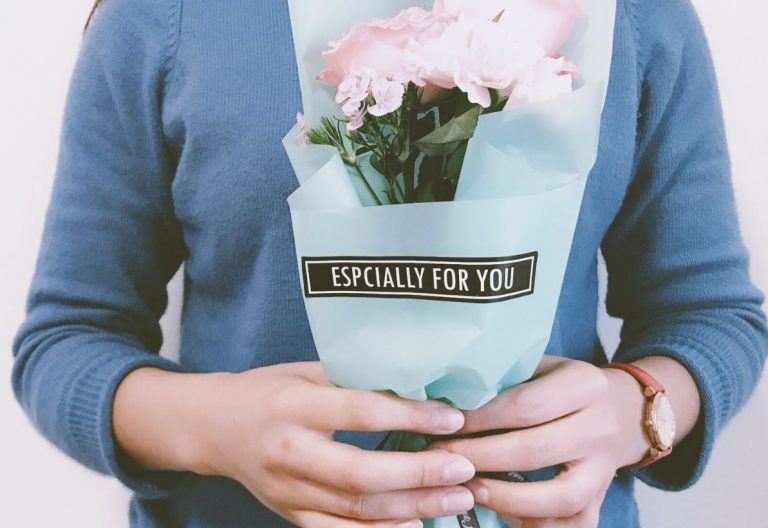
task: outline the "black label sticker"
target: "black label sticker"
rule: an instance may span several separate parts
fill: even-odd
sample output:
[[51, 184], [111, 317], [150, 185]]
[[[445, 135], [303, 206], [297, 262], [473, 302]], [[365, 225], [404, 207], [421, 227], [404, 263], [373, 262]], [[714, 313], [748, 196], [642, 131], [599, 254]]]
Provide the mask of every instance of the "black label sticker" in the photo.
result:
[[538, 256], [537, 252], [500, 258], [444, 258], [422, 257], [303, 257], [302, 270], [306, 297], [383, 297], [478, 303], [500, 302], [533, 294]]
[[457, 516], [457, 519], [461, 528], [480, 528], [479, 520], [474, 509], [467, 512], [461, 514]]

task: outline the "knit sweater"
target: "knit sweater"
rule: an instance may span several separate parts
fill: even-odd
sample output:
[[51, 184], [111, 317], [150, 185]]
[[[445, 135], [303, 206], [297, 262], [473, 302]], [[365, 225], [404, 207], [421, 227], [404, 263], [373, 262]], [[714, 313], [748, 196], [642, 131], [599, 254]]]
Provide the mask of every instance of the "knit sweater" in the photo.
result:
[[[280, 142], [301, 104], [286, 0], [109, 0], [102, 5], [84, 39], [69, 89], [54, 189], [25, 321], [14, 344], [13, 386], [19, 401], [39, 430], [63, 451], [92, 469], [115, 476], [135, 492], [130, 509], [133, 527], [290, 527], [233, 480], [182, 473], [157, 473], [141, 470], [120, 453], [112, 432], [112, 404], [117, 385], [131, 371], [144, 365], [185, 372], [242, 371], [272, 364], [317, 359], [303, 304], [286, 198], [298, 185]], [[608, 268], [607, 311], [624, 322], [616, 361], [630, 361], [653, 354], [675, 358], [689, 369], [700, 389], [703, 406], [696, 428], [671, 456], [643, 471], [621, 472], [606, 495], [600, 527], [631, 528], [639, 525], [632, 489], [634, 477], [669, 491], [688, 487], [701, 476], [719, 431], [746, 401], [759, 377], [768, 347], [762, 295], [750, 283], [747, 254], [739, 233], [717, 86], [705, 36], [689, 0], [618, 0], [614, 53], [597, 163], [590, 175], [547, 353], [602, 364], [607, 358], [596, 331], [598, 254], [602, 249]], [[180, 363], [157, 356], [162, 339], [158, 321], [167, 306], [166, 284], [184, 262], [185, 283]], [[366, 446], [372, 438], [351, 434], [343, 440]]]

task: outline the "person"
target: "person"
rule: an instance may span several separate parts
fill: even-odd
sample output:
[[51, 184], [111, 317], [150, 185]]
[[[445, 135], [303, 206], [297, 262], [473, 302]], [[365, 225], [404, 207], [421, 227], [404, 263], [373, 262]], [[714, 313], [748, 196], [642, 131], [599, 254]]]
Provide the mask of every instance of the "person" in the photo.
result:
[[[688, 488], [702, 475], [718, 432], [747, 400], [761, 373], [768, 341], [762, 294], [749, 282], [747, 254], [739, 234], [716, 80], [703, 31], [689, 0], [618, 0], [612, 70], [597, 163], [590, 176], [547, 354], [533, 380], [508, 391], [481, 409], [463, 413], [438, 402], [414, 402], [379, 393], [341, 389], [328, 384], [318, 363], [303, 305], [286, 198], [298, 185], [280, 143], [301, 104], [286, 1], [108, 0], [100, 6], [84, 38], [69, 90], [54, 188], [25, 321], [14, 344], [13, 388], [33, 423], [59, 448], [92, 469], [115, 476], [134, 492], [129, 515], [132, 527], [419, 527], [418, 519], [458, 514], [477, 504], [497, 510], [512, 527], [638, 527], [633, 491], [635, 477], [667, 491]], [[622, 339], [613, 361], [637, 366], [664, 388], [678, 428], [674, 450], [664, 458], [643, 419], [648, 405], [635, 373], [601, 367], [608, 361], [596, 331], [598, 251], [608, 263], [608, 313], [623, 319]], [[167, 306], [166, 285], [183, 262], [185, 283], [180, 361], [174, 362], [157, 355], [162, 339], [158, 321]], [[439, 442], [423, 453], [396, 453], [371, 451], [386, 430], [409, 430], [428, 434], [495, 433]], [[529, 470], [532, 481], [512, 483], [483, 478], [481, 473]], [[628, 469], [651, 454], [652, 465]]]

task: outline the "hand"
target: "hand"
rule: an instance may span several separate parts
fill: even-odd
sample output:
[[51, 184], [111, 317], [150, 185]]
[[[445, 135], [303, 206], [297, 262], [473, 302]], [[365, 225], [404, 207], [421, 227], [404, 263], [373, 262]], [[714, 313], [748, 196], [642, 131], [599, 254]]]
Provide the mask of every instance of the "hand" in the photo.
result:
[[480, 438], [455, 440], [437, 443], [433, 447], [465, 456], [473, 462], [478, 472], [526, 471], [561, 465], [562, 469], [556, 478], [547, 482], [511, 483], [477, 477], [468, 484], [477, 503], [495, 511], [512, 527], [537, 528], [552, 527], [597, 528], [600, 508], [617, 469], [640, 461], [647, 453], [650, 446], [642, 426], [644, 402], [640, 385], [625, 372], [598, 368], [588, 363], [562, 358], [546, 357], [531, 381], [509, 390], [479, 410], [465, 413], [466, 422], [460, 433], [508, 430], [513, 431]]
[[[192, 381], [189, 375], [161, 373], [188, 385], [176, 391], [165, 384], [165, 397], [186, 393], [194, 408], [165, 418], [185, 425], [179, 445], [186, 445], [179, 464], [159, 463], [147, 447], [148, 437], [138, 438], [124, 422], [130, 421], [131, 393], [131, 376], [124, 382], [116, 399], [116, 435], [132, 455], [151, 466], [180, 466], [200, 474], [225, 476], [237, 480], [267, 507], [298, 526], [316, 528], [421, 527], [419, 519], [458, 514], [472, 508], [474, 504], [471, 492], [461, 485], [474, 476], [473, 465], [463, 456], [437, 451], [418, 453], [369, 452], [333, 441], [333, 431], [410, 431], [428, 434], [452, 434], [462, 428], [463, 414], [439, 402], [413, 402], [380, 393], [339, 389], [326, 382], [320, 363], [302, 363], [261, 368], [240, 374], [216, 374]], [[144, 423], [151, 421], [144, 415]]]

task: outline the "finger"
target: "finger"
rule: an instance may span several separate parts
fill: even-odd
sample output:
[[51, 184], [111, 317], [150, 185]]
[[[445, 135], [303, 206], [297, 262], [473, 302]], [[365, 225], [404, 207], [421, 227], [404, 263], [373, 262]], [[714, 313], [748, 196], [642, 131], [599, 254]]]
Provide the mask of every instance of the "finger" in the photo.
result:
[[308, 401], [306, 392], [293, 391], [282, 394], [279, 402], [280, 410], [288, 415], [296, 417], [298, 421], [308, 427], [326, 431], [335, 431], [339, 430], [379, 432], [384, 431], [407, 431], [433, 435], [441, 435], [455, 433], [463, 426], [464, 417], [461, 412], [443, 403], [435, 401], [418, 402], [404, 399], [385, 393], [337, 388], [328, 386], [314, 386]]
[[557, 465], [581, 459], [590, 453], [594, 447], [595, 440], [602, 430], [591, 426], [591, 421], [582, 413], [577, 413], [537, 427], [471, 439], [460, 439], [434, 443], [434, 447], [463, 456], [472, 462], [478, 472], [513, 471], [529, 471]]
[[371, 495], [354, 495], [342, 498], [340, 513], [347, 517], [363, 519], [393, 519], [434, 518], [446, 516], [454, 516], [470, 510], [474, 507], [474, 498], [471, 492], [466, 488], [458, 486], [450, 488], [389, 492]]
[[498, 512], [506, 516], [521, 518], [535, 518], [539, 519], [572, 517], [579, 514], [588, 507], [599, 494], [604, 485], [604, 481], [610, 480], [612, 475], [606, 476], [600, 469], [588, 467], [587, 462], [570, 466], [553, 480], [541, 482], [519, 483], [510, 483], [487, 479], [475, 479], [466, 485], [474, 494], [476, 503]]
[[318, 449], [318, 439], [299, 443], [289, 457], [285, 452], [271, 455], [283, 469], [298, 477], [350, 492], [357, 493], [378, 493], [382, 492], [456, 485], [469, 481], [475, 474], [474, 466], [464, 457], [446, 452], [434, 451], [415, 453], [366, 451], [349, 445], [327, 441]]
[[504, 429], [517, 429], [530, 427], [548, 422], [578, 411], [588, 405], [601, 388], [606, 379], [598, 369], [592, 365], [579, 361], [556, 358], [548, 358], [542, 365], [533, 379], [508, 390], [478, 410], [465, 412], [465, 423], [460, 433], [471, 433]]
[[348, 519], [318, 512], [302, 511], [295, 515], [299, 526], [303, 528], [423, 528], [423, 524], [420, 520], [400, 521], [365, 521]]
[[366, 494], [345, 493], [332, 489], [307, 486], [307, 490], [300, 484], [293, 488], [291, 493], [302, 494], [302, 507], [310, 508], [347, 518], [366, 520], [433, 518], [447, 516], [454, 516], [474, 508], [474, 497], [467, 488], [460, 486]]

